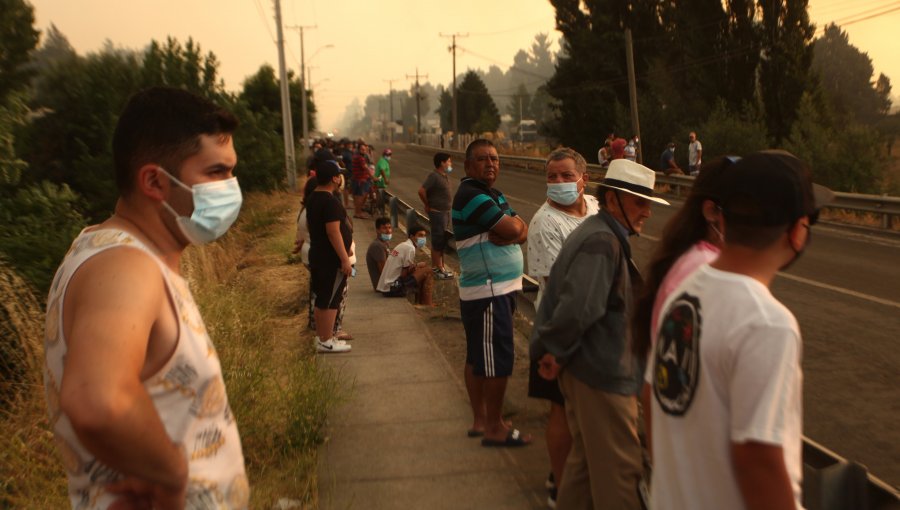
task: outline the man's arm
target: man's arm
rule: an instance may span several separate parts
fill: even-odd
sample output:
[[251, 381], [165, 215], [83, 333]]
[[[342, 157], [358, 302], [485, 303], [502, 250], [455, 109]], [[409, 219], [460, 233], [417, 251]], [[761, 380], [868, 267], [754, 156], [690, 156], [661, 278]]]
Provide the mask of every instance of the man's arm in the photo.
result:
[[[611, 244], [611, 240], [599, 235], [593, 235], [583, 242], [568, 267], [552, 275], [553, 278], [559, 277], [561, 282], [552, 281], [557, 293], [551, 316], [547, 321], [535, 323], [532, 335], [532, 345], [539, 342], [544, 351], [553, 355], [559, 364], [565, 365], [570, 355], [578, 348], [581, 337], [590, 325], [603, 318], [606, 314], [609, 291], [613, 284], [617, 268], [616, 254]], [[541, 302], [542, 309], [547, 303]], [[545, 294], [544, 301], [549, 298]]]
[[97, 255], [83, 265], [71, 280], [65, 298], [64, 332], [67, 346], [63, 377], [60, 383], [60, 408], [68, 417], [79, 439], [90, 452], [106, 465], [136, 480], [156, 494], [157, 501], [183, 504], [188, 471], [185, 453], [171, 441], [143, 384], [142, 377], [151, 335], [156, 334], [162, 313], [172, 313], [159, 267], [146, 255], [131, 249], [113, 249]]
[[325, 223], [326, 233], [331, 244], [341, 261], [341, 270], [347, 277], [352, 273], [352, 268], [348, 254], [344, 246], [344, 242], [340, 230], [340, 221], [333, 221]]
[[795, 510], [794, 496], [785, 464], [783, 450], [780, 446], [765, 444], [753, 441], [742, 443], [731, 442], [731, 454], [737, 480], [747, 509], [752, 510]]
[[489, 233], [489, 238], [491, 242], [498, 245], [517, 244], [523, 244], [527, 239], [528, 228], [524, 221], [518, 216], [512, 216], [504, 215], [491, 229]]
[[426, 191], [424, 185], [420, 187], [418, 191], [418, 195], [424, 206], [424, 209], [426, 213], [430, 212], [430, 207], [428, 203]]

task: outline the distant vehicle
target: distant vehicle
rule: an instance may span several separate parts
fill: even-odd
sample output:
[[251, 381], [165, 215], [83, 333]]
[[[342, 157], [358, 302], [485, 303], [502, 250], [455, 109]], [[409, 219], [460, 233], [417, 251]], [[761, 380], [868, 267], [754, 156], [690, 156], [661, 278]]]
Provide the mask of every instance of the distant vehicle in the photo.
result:
[[537, 135], [537, 126], [535, 120], [523, 119], [519, 122], [518, 133], [518, 138], [520, 142], [532, 142], [536, 141]]

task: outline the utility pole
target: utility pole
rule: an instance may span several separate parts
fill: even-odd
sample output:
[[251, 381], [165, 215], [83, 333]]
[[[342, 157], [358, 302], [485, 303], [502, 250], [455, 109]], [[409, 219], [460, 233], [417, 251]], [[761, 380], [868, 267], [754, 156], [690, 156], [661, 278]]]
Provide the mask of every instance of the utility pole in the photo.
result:
[[452, 127], [457, 147], [459, 150], [458, 121], [457, 105], [456, 66], [456, 38], [459, 37], [461, 38], [468, 37], [468, 33], [463, 34], [458, 33], [447, 35], [439, 32], [439, 36], [444, 37], [449, 37], [452, 39], [452, 43], [448, 50], [452, 52], [453, 87], [452, 94]]
[[[415, 83], [416, 105], [416, 125], [417, 123], [416, 132], [416, 143], [421, 145], [421, 135], [420, 122], [421, 118], [420, 111], [420, 101], [422, 97], [420, 93], [420, 88], [419, 79], [420, 77], [428, 79], [428, 75], [421, 76], [418, 72], [418, 68], [416, 68], [416, 73], [414, 76], [416, 81]], [[407, 74], [407, 79], [414, 77]]]
[[[631, 118], [634, 131], [633, 136], [637, 136], [640, 141], [640, 128], [635, 76], [633, 56], [632, 36], [630, 28], [625, 28], [627, 70], [628, 74]], [[640, 142], [635, 145], [636, 153], [636, 161], [642, 164], [642, 152]]]
[[519, 115], [520, 113], [519, 120], [520, 120], [519, 125], [519, 132], [520, 142], [524, 143], [524, 136], [522, 132], [523, 109], [522, 104], [522, 96], [520, 95], [518, 99], [519, 99]]
[[[393, 82], [400, 81], [397, 79], [386, 79], [385, 81], [389, 83], [389, 90], [390, 110], [389, 124], [394, 123], [393, 102]], [[394, 130], [391, 125], [390, 132], [390, 143], [393, 144], [393, 134]]]
[[280, 0], [274, 0], [275, 6], [275, 14], [277, 30], [280, 84], [282, 117], [283, 123], [283, 133], [285, 149], [285, 161], [286, 173], [288, 185], [291, 191], [296, 191], [296, 172], [293, 130], [285, 62], [283, 33], [281, 15]]
[[303, 34], [305, 28], [313, 29], [317, 27], [316, 25], [305, 26], [295, 25], [286, 27], [287, 28], [299, 31], [301, 52], [301, 67], [300, 71], [301, 91], [301, 107], [303, 143], [303, 148], [304, 154], [309, 148], [308, 139], [309, 135], [308, 131], [307, 108], [307, 90], [305, 58], [304, 53], [304, 39]]

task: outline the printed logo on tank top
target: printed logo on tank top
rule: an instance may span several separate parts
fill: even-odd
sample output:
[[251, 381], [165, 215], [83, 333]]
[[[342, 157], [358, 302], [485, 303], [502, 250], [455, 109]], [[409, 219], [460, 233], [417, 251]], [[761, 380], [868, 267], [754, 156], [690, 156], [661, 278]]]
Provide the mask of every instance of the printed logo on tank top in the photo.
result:
[[656, 348], [654, 353], [655, 363], [655, 370], [653, 386], [654, 394], [663, 411], [667, 414], [677, 416], [684, 415], [689, 409], [697, 388], [700, 375], [700, 338], [702, 321], [700, 302], [696, 297], [683, 293], [671, 303], [662, 319]]

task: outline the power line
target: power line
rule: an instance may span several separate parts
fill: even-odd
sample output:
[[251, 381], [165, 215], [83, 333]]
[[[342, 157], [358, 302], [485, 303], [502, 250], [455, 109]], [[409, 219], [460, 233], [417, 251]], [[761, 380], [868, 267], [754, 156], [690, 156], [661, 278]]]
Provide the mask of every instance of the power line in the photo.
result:
[[841, 26], [845, 26], [868, 20], [873, 18], [878, 17], [900, 10], [900, 3], [897, 3], [892, 7], [886, 10], [865, 16], [861, 18], [855, 19], [848, 21], [843, 21], [839, 23], [835, 23]]
[[260, 3], [260, 0], [253, 0], [257, 8], [258, 13], [266, 29], [270, 36], [271, 41], [275, 44], [277, 44], [276, 39], [271, 30], [266, 19], [263, 7]]

